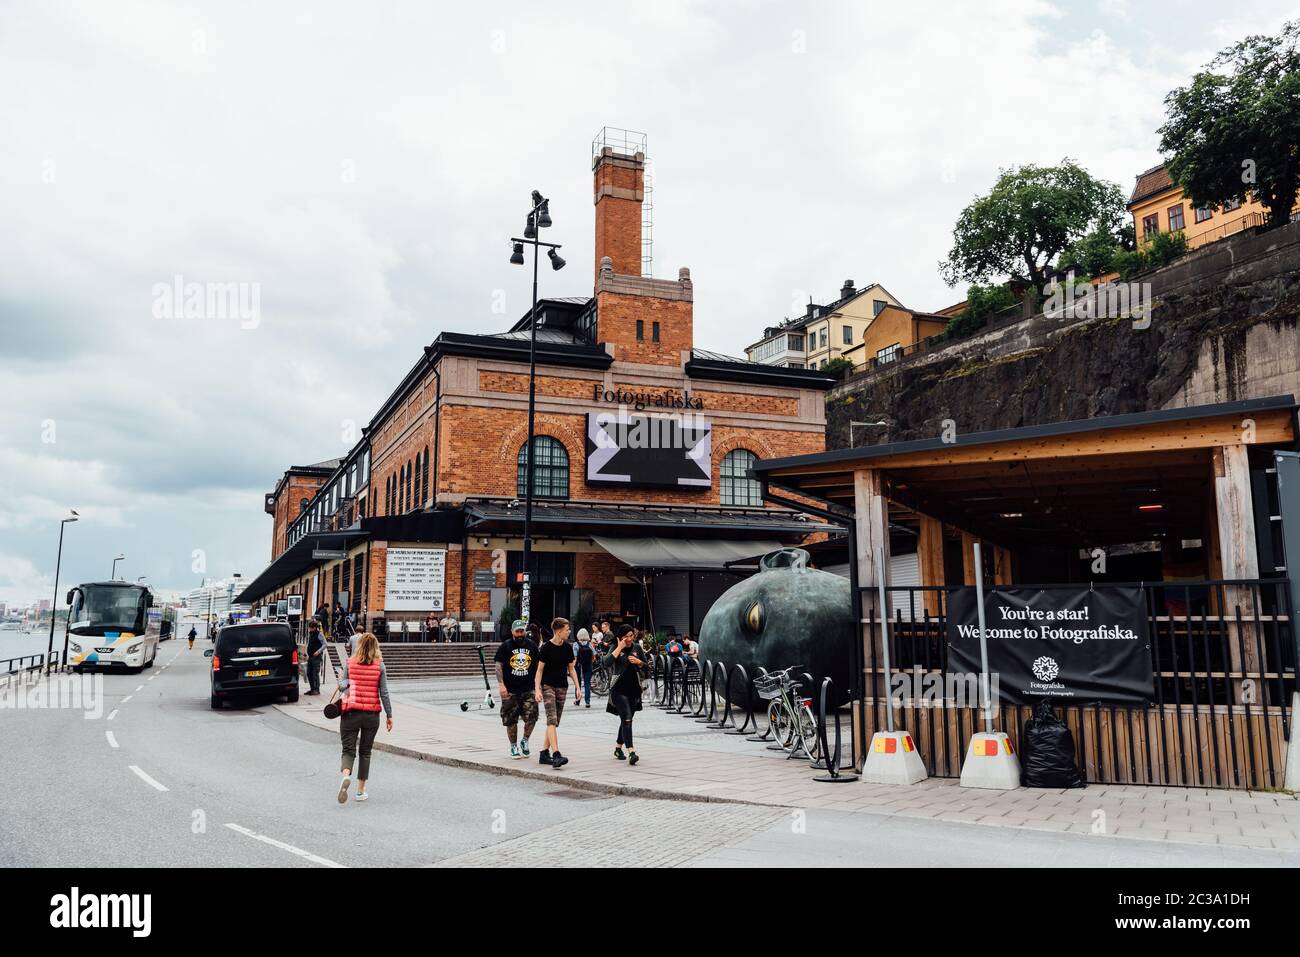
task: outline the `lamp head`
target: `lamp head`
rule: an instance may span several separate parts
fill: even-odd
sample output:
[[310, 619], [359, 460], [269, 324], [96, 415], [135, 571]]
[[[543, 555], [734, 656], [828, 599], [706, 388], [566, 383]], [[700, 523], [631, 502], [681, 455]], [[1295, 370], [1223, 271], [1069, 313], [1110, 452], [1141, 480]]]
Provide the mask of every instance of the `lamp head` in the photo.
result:
[[548, 252], [548, 257], [550, 258], [553, 270], [558, 271], [566, 266], [566, 262], [553, 247]]
[[512, 248], [512, 254], [510, 258], [510, 264], [521, 265], [525, 263], [522, 243], [516, 242]]

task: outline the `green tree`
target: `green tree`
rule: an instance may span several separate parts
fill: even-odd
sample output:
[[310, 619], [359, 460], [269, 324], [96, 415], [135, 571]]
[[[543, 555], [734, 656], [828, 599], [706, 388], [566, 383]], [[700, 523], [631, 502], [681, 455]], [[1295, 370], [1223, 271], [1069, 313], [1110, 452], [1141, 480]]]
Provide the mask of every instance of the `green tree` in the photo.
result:
[[1058, 261], [1057, 268], [1061, 271], [1074, 271], [1077, 275], [1089, 278], [1093, 278], [1104, 275], [1112, 271], [1115, 257], [1121, 248], [1120, 242], [1114, 233], [1103, 229], [1096, 229], [1071, 244], [1063, 251]]
[[841, 380], [853, 372], [854, 366], [853, 361], [842, 356], [827, 361], [825, 365], [820, 371], [833, 376]]
[[1286, 225], [1300, 188], [1300, 44], [1300, 19], [1286, 23], [1278, 36], [1252, 35], [1220, 52], [1189, 84], [1172, 91], [1166, 98], [1167, 118], [1161, 129], [1160, 151], [1169, 158], [1166, 168], [1199, 208], [1213, 207], [1232, 200], [1243, 200], [1249, 191], [1269, 210], [1269, 227]]
[[974, 284], [968, 288], [965, 309], [950, 320], [944, 330], [944, 337], [950, 339], [960, 338], [973, 334], [985, 325], [989, 318], [1016, 304], [1016, 299], [1007, 284], [993, 285]]
[[1031, 165], [1002, 171], [991, 192], [965, 207], [954, 228], [954, 243], [947, 260], [940, 264], [941, 275], [950, 286], [962, 281], [980, 283], [1007, 276], [1028, 281], [1036, 290], [1045, 287], [1048, 268], [1066, 247], [1098, 228], [1114, 234], [1125, 216], [1124, 194], [1116, 184], [1096, 179], [1067, 157], [1058, 166], [1042, 167]]

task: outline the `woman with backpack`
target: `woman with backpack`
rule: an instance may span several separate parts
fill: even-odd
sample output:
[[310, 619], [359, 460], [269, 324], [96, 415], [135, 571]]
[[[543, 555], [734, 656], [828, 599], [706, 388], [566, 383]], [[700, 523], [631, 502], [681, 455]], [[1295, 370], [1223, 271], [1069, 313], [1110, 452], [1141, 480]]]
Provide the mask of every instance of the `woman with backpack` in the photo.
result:
[[602, 661], [612, 674], [606, 711], [619, 717], [620, 722], [614, 755], [617, 760], [628, 760], [630, 765], [636, 765], [639, 760], [633, 741], [633, 720], [636, 712], [642, 710], [640, 670], [644, 662], [644, 654], [635, 642], [635, 630], [629, 623], [619, 627], [613, 649]]
[[378, 641], [373, 633], [365, 632], [357, 640], [354, 654], [345, 660], [339, 688], [344, 694], [341, 704], [340, 730], [342, 747], [342, 779], [338, 794], [339, 804], [345, 803], [355, 767], [357, 780], [356, 802], [369, 799], [366, 791], [372, 747], [379, 728], [379, 714], [381, 707], [387, 717], [386, 728], [391, 733], [393, 725], [391, 701]]

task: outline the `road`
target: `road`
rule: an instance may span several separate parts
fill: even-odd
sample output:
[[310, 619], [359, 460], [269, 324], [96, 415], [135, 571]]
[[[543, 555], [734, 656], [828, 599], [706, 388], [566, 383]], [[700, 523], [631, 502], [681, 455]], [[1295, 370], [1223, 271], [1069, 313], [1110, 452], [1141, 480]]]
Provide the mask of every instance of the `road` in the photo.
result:
[[9, 795], [0, 805], [0, 867], [45, 866], [486, 866], [511, 864], [679, 866], [866, 865], [1300, 866], [1299, 855], [1121, 840], [829, 811], [794, 812], [784, 808], [614, 798], [545, 783], [456, 768], [375, 752], [370, 802], [337, 804], [338, 738], [298, 722], [264, 703], [213, 711], [208, 706], [207, 662], [201, 648], [172, 642], [162, 645], [156, 667], [140, 673], [104, 676], [102, 714], [90, 720], [74, 709], [0, 709]]

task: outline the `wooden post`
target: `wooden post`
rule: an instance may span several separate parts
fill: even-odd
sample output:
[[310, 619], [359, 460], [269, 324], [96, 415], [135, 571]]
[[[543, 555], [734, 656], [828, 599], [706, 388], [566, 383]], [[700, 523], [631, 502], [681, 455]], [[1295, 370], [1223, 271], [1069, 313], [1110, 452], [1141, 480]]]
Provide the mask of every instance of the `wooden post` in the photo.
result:
[[[1213, 451], [1213, 469], [1220, 565], [1224, 579], [1258, 579], [1259, 575], [1247, 447], [1242, 445], [1216, 447]], [[1220, 612], [1227, 626], [1231, 670], [1238, 672], [1256, 672], [1260, 671], [1253, 621], [1237, 628], [1236, 619], [1238, 608], [1243, 619], [1253, 619], [1255, 612], [1252, 590], [1247, 587], [1224, 586], [1225, 606]], [[1238, 704], [1245, 699], [1244, 679], [1235, 679], [1234, 694]], [[1257, 702], [1262, 703], [1262, 681], [1256, 677], [1252, 682]]]
[[[889, 559], [888, 505], [883, 493], [883, 484], [880, 472], [871, 468], [854, 471], [854, 508], [856, 558], [858, 571], [858, 585], [862, 590], [862, 609], [864, 619], [870, 618], [873, 609], [877, 620], [888, 614], [888, 609], [880, 609], [877, 590], [881, 579], [887, 574]], [[865, 674], [864, 686], [868, 695], [872, 697], [887, 696], [888, 690], [882, 687], [879, 676], [870, 671], [872, 660], [872, 642], [878, 640], [875, 629], [860, 623], [863, 643], [863, 659]], [[875, 659], [879, 660], [881, 650], [877, 647]]]
[[[944, 574], [944, 544], [942, 523], [937, 519], [918, 513], [920, 524], [918, 542], [918, 558], [920, 581], [921, 586], [941, 586], [945, 585]], [[939, 595], [935, 592], [923, 592], [924, 610], [934, 617], [939, 616], [941, 605]]]
[[961, 534], [964, 586], [975, 586], [974, 544], [977, 540], [975, 536], [963, 530]]
[[1012, 568], [1012, 555], [1009, 549], [1001, 546], [994, 545], [992, 550], [994, 558], [993, 583], [1000, 586], [1012, 584], [1013, 577]]

